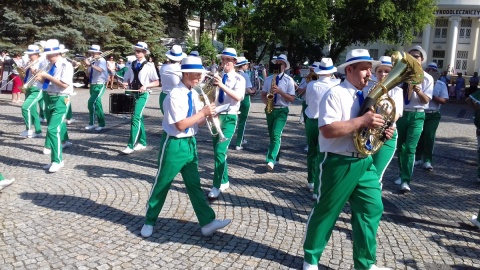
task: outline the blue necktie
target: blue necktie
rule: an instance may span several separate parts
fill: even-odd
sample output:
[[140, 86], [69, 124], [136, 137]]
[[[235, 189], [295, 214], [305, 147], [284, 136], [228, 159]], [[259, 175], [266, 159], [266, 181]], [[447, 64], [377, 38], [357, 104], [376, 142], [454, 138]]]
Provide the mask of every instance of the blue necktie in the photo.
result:
[[137, 72], [140, 68], [141, 64], [140, 62], [139, 62], [137, 62], [136, 67]]
[[30, 73], [30, 69], [27, 69], [26, 74], [24, 78], [23, 82], [26, 83]]
[[[47, 89], [50, 83], [51, 82], [47, 79], [45, 79], [42, 87], [43, 90]], [[55, 72], [56, 68], [56, 66], [57, 65], [53, 64], [49, 72], [49, 75], [53, 76]]]
[[357, 91], [356, 94], [358, 98], [360, 106], [362, 106], [362, 105], [364, 101], [364, 96], [362, 91]]
[[[192, 97], [192, 93], [191, 91], [187, 94], [188, 98], [188, 101], [189, 107], [187, 115], [187, 118], [192, 116], [193, 112], [193, 104]], [[189, 129], [190, 128], [186, 128], [185, 131], [185, 133], [188, 133]]]
[[[218, 99], [219, 103], [223, 103], [224, 99], [224, 94], [225, 94], [223, 90], [221, 89], [220, 88], [219, 95]], [[222, 79], [222, 83], [225, 84], [227, 80], [228, 76], [227, 74], [224, 74]]]
[[[276, 78], [276, 85], [278, 88], [278, 86], [280, 79], [279, 75], [277, 75]], [[274, 106], [276, 104], [277, 98], [277, 94], [274, 94]]]
[[89, 82], [91, 85], [93, 78], [93, 69], [94, 71], [93, 67], [90, 68]]

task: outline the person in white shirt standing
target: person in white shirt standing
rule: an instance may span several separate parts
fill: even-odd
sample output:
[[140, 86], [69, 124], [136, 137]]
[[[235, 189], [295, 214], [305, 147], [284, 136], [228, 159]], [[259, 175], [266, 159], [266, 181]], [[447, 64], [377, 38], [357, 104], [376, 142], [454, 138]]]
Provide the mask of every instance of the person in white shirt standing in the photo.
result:
[[211, 199], [216, 199], [220, 193], [229, 188], [227, 153], [232, 136], [235, 132], [237, 121], [237, 115], [239, 112], [240, 104], [245, 94], [246, 82], [242, 75], [235, 72], [235, 65], [237, 62], [237, 54], [235, 49], [231, 48], [225, 48], [222, 53], [217, 55], [217, 58], [220, 58], [223, 68], [223, 74], [214, 73], [214, 84], [218, 87], [218, 91], [215, 102], [216, 106], [229, 104], [229, 111], [221, 112], [218, 116], [221, 129], [227, 140], [221, 142], [218, 134], [212, 137], [215, 159], [215, 168], [214, 173], [213, 186], [207, 197]]
[[136, 100], [133, 114], [131, 120], [131, 127], [128, 145], [121, 153], [128, 155], [135, 151], [139, 151], [145, 149], [147, 145], [146, 134], [143, 117], [143, 110], [144, 110], [150, 95], [149, 88], [154, 87], [159, 85], [159, 79], [154, 64], [147, 62], [145, 56], [149, 54], [148, 45], [144, 42], [139, 42], [131, 47], [135, 50], [136, 61], [135, 59], [129, 67], [124, 77], [124, 86], [130, 86], [131, 89], [136, 91], [131, 91], [128, 93], [133, 94]]
[[307, 188], [314, 191], [313, 198], [316, 199], [318, 192], [319, 165], [324, 155], [319, 147], [318, 138], [319, 134], [318, 123], [318, 119], [320, 115], [320, 102], [329, 89], [340, 83], [340, 80], [332, 79], [332, 74], [338, 70], [334, 66], [331, 58], [323, 58], [314, 69], [314, 71], [318, 79], [309, 83], [306, 88], [305, 95], [306, 108], [305, 111], [306, 118], [305, 129], [307, 140], [308, 149], [307, 154]]
[[434, 84], [432, 97], [425, 111], [425, 119], [423, 125], [423, 129], [417, 146], [415, 155], [416, 157], [415, 165], [423, 165], [424, 169], [431, 171], [433, 170], [432, 162], [433, 160], [433, 152], [435, 141], [436, 131], [439, 125], [441, 118], [440, 110], [441, 104], [445, 104], [449, 98], [447, 85], [443, 81], [439, 80], [438, 68], [436, 63], [431, 62], [425, 70], [427, 73], [431, 74], [435, 81]]
[[[91, 60], [85, 58], [85, 64], [90, 68], [89, 73], [90, 93], [90, 97], [88, 101], [89, 119], [89, 125], [85, 127], [86, 130], [90, 130], [95, 129], [97, 132], [105, 128], [105, 118], [101, 99], [106, 89], [106, 84], [108, 80], [108, 72], [106, 60], [101, 56], [102, 52], [99, 45], [92, 45], [88, 51], [91, 56]], [[95, 126], [95, 115], [97, 118], [98, 126]]]
[[293, 79], [284, 72], [291, 67], [286, 55], [282, 54], [271, 61], [273, 64], [278, 65], [279, 70], [279, 74], [275, 77], [272, 75], [266, 78], [262, 90], [262, 101], [267, 105], [267, 94], [272, 93], [274, 96], [273, 112], [269, 113], [265, 110], [270, 141], [266, 158], [267, 166], [266, 164], [268, 170], [273, 170], [275, 165], [278, 161], [280, 156], [281, 136], [286, 123], [289, 111], [288, 105], [295, 100], [295, 83]]
[[166, 97], [175, 86], [180, 82], [182, 75], [180, 71], [180, 64], [181, 60], [187, 56], [186, 54], [182, 52], [182, 48], [178, 45], [173, 45], [170, 50], [166, 53], [166, 57], [171, 61], [167, 64], [163, 64], [160, 70], [160, 79], [162, 87], [162, 91], [159, 98], [160, 109], [164, 114], [163, 106], [163, 102]]

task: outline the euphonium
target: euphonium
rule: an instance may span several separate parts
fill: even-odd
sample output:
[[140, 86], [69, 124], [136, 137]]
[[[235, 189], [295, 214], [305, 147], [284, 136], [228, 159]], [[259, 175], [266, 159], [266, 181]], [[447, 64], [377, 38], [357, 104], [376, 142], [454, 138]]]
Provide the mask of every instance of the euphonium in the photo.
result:
[[[194, 91], [195, 89], [199, 95], [200, 100], [206, 105], [209, 105], [215, 101], [218, 88], [214, 83], [214, 77], [210, 75], [206, 75], [204, 83], [200, 85], [194, 87]], [[219, 122], [218, 116], [210, 116], [206, 118], [207, 125], [209, 129], [212, 136], [218, 135], [219, 139], [218, 144], [227, 140], [227, 139], [224, 135]]]
[[267, 95], [266, 98], [267, 98], [266, 107], [266, 113], [269, 114], [273, 111], [274, 105], [274, 98], [273, 87], [276, 86], [276, 78], [277, 76], [280, 72], [280, 70], [276, 68], [276, 65], [274, 65], [274, 68], [272, 78], [271, 86], [270, 91]]
[[386, 140], [385, 132], [395, 121], [396, 108], [394, 100], [388, 96], [388, 91], [403, 82], [407, 82], [413, 85], [417, 85], [422, 83], [424, 75], [421, 65], [411, 56], [404, 52], [395, 51], [392, 55], [393, 70], [380, 82], [375, 82], [375, 84], [370, 90], [362, 105], [359, 116], [363, 115], [373, 107], [374, 112], [382, 115], [385, 122], [383, 126], [376, 128], [361, 128], [355, 131], [353, 135], [354, 139], [354, 143], [356, 148], [360, 154], [367, 155], [375, 154], [381, 147]]

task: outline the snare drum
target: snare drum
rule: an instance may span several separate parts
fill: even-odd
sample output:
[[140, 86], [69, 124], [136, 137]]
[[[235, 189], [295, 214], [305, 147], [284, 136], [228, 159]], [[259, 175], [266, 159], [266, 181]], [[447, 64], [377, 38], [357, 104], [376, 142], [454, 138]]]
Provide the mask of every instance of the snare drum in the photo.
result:
[[115, 114], [132, 114], [134, 110], [135, 103], [135, 99], [133, 95], [123, 94], [110, 94], [110, 113]]

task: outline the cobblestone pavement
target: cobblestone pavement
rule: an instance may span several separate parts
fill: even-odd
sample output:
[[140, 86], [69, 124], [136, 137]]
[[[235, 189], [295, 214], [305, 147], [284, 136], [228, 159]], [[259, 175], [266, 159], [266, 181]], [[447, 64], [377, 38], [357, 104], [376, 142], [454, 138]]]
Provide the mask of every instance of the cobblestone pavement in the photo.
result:
[[[202, 236], [180, 176], [175, 179], [152, 236], [146, 240], [139, 236], [148, 195], [154, 179], [161, 132], [161, 114], [158, 109], [159, 91], [153, 93], [144, 112], [148, 139], [148, 149], [128, 156], [118, 155], [126, 146], [130, 127], [128, 118], [112, 114], [106, 114], [107, 129], [100, 132], [86, 131], [88, 90], [77, 89], [78, 96], [73, 97], [74, 118], [78, 121], [68, 127], [73, 146], [65, 150], [65, 167], [55, 174], [47, 174], [41, 167], [50, 161], [42, 152], [44, 138], [24, 139], [18, 135], [24, 129], [19, 105], [10, 104], [10, 95], [0, 95], [0, 113], [1, 133], [0, 170], [6, 177], [16, 177], [16, 183], [0, 191], [0, 269], [281, 269], [300, 269], [303, 261], [302, 241], [309, 212], [313, 203], [306, 187], [306, 158], [303, 126], [298, 123], [300, 108], [298, 100], [292, 107], [282, 141], [281, 162], [271, 173], [265, 170], [265, 156], [268, 140], [265, 117], [259, 95], [253, 99], [246, 135], [247, 143], [243, 151], [235, 151], [231, 144], [229, 154], [231, 187], [211, 204], [219, 218], [232, 218], [232, 224], [210, 237]], [[480, 267], [480, 231], [469, 225], [469, 218], [480, 209], [479, 184], [476, 180], [476, 140], [471, 111], [464, 105], [450, 103], [443, 107], [443, 117], [438, 132], [432, 173], [416, 167], [410, 195], [401, 195], [393, 181], [398, 172], [395, 157], [384, 178], [384, 196], [385, 211], [378, 233], [377, 265], [400, 269], [471, 269]], [[321, 269], [349, 269], [353, 267], [350, 217], [348, 204], [339, 218], [329, 243], [321, 259]], [[206, 128], [202, 127], [198, 135], [200, 173], [205, 194], [210, 190], [213, 175], [212, 142]], [[102, 101], [108, 112], [109, 93], [120, 93], [109, 89]]]

